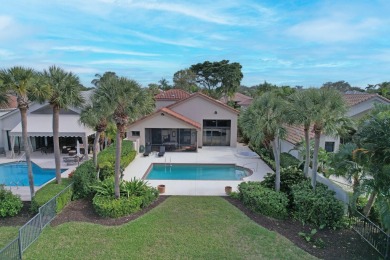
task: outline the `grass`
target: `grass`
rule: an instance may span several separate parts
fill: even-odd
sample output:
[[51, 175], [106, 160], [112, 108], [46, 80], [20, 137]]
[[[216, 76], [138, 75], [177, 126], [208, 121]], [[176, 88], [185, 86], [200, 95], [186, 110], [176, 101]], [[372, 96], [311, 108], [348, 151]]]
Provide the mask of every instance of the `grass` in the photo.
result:
[[294, 245], [290, 241], [274, 232], [269, 231], [253, 222], [240, 211], [222, 198], [218, 197], [170, 197], [163, 203], [145, 215], [130, 223], [115, 227], [109, 227], [93, 224], [72, 222], [45, 229], [40, 238], [25, 252], [24, 259], [179, 259], [316, 259]]
[[18, 234], [19, 226], [0, 226], [0, 249], [1, 249], [11, 242], [12, 240], [16, 238]]

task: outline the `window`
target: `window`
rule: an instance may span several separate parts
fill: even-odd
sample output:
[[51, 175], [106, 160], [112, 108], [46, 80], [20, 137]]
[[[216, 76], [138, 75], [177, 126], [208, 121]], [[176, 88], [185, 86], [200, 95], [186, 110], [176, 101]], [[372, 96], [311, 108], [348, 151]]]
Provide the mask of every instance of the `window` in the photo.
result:
[[140, 131], [132, 131], [131, 134], [132, 132], [132, 136], [140, 136]]
[[334, 152], [335, 144], [335, 142], [325, 142], [325, 150], [328, 152]]

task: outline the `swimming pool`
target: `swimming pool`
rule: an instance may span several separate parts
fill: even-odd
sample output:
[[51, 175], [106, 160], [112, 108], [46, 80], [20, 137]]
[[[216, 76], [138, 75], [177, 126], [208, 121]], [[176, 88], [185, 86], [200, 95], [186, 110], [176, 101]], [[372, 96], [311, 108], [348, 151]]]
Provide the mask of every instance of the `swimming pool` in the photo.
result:
[[[7, 186], [29, 186], [28, 176], [27, 163], [25, 162], [18, 162], [12, 163], [0, 164], [0, 184], [4, 184]], [[32, 169], [34, 177], [34, 186], [40, 186], [44, 184], [55, 177], [55, 169], [44, 169], [33, 163], [32, 164]], [[65, 171], [63, 168], [61, 172]]]
[[151, 165], [151, 166], [146, 174], [145, 173], [144, 179], [151, 180], [243, 180], [243, 178], [248, 176], [253, 173], [248, 169], [231, 164], [170, 164], [159, 164], [155, 163]]

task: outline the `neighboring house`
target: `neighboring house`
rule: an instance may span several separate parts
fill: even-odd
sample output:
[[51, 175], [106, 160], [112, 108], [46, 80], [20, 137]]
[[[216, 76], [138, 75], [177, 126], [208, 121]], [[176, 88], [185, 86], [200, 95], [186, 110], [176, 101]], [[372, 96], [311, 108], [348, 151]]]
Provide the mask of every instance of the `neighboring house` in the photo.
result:
[[238, 92], [236, 92], [233, 97], [230, 98], [226, 97], [221, 98], [220, 101], [226, 104], [230, 101], [234, 102], [234, 106], [237, 107], [245, 109], [246, 108], [252, 103], [253, 99], [254, 98], [250, 97]]
[[[42, 104], [34, 103], [31, 104], [27, 115], [27, 131], [30, 143], [33, 151], [46, 147], [53, 147], [52, 116], [52, 108], [47, 102]], [[65, 146], [76, 146], [76, 137], [83, 143], [86, 150], [88, 144], [87, 140], [88, 136], [93, 135], [94, 131], [86, 126], [82, 125], [79, 121], [81, 110], [78, 108], [71, 108], [69, 109], [60, 111], [59, 125], [60, 147]], [[14, 109], [5, 113], [0, 113], [0, 148], [4, 148], [7, 153], [24, 150], [23, 143], [21, 140], [22, 133], [20, 113], [18, 109]], [[90, 100], [91, 90], [82, 92], [82, 94], [86, 100]]]
[[165, 146], [166, 150], [171, 151], [195, 151], [203, 146], [228, 146], [235, 147], [237, 140], [237, 120], [239, 111], [232, 108], [221, 102], [199, 92], [191, 94], [184, 98], [178, 98], [177, 95], [187, 96], [183, 91], [171, 90], [163, 93], [175, 93], [176, 102], [172, 98], [167, 106], [163, 107], [164, 102], [168, 102], [166, 94], [162, 101], [161, 93], [157, 95], [156, 102], [157, 111], [136, 121], [128, 127], [127, 138], [134, 141], [139, 145], [151, 145], [154, 150], [158, 150], [160, 146]]
[[[379, 103], [390, 104], [390, 100], [387, 99], [377, 94], [371, 94], [359, 92], [351, 94], [344, 94], [343, 97], [348, 107], [347, 116], [353, 119], [358, 119], [367, 114], [373, 108], [375, 103]], [[281, 148], [282, 152], [287, 152], [298, 158], [299, 158], [298, 151], [293, 150], [296, 145], [304, 140], [304, 132], [302, 126], [286, 126], [287, 133], [285, 139], [281, 143]], [[340, 138], [330, 136], [322, 135], [320, 139], [320, 147], [324, 148], [326, 151], [331, 152], [338, 151], [340, 143]], [[310, 138], [314, 138], [314, 133], [310, 133]]]
[[189, 97], [191, 94], [183, 90], [179, 89], [171, 89], [169, 90], [160, 92], [159, 94], [155, 95], [154, 99], [155, 99], [156, 110], [157, 110], [163, 107], [166, 107], [178, 101]]

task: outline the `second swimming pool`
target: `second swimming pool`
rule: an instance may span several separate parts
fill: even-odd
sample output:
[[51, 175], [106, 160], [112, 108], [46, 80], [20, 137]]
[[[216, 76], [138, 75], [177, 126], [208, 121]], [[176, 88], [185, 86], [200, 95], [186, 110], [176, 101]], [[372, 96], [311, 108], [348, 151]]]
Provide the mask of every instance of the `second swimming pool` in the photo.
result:
[[145, 175], [144, 179], [151, 180], [241, 180], [245, 177], [251, 175], [251, 170], [231, 164], [159, 164], [155, 163], [151, 165], [148, 171]]

